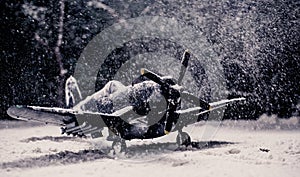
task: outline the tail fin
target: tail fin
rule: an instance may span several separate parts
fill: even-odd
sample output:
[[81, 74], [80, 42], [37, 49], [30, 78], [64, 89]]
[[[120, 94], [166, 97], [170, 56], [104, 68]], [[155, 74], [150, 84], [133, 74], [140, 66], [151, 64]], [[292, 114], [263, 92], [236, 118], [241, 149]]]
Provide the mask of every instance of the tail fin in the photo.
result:
[[71, 75], [66, 81], [65, 88], [65, 93], [66, 107], [69, 108], [73, 107], [75, 104], [76, 100], [74, 94], [75, 90], [77, 91], [79, 98], [80, 101], [82, 98], [82, 97], [79, 87], [75, 78]]

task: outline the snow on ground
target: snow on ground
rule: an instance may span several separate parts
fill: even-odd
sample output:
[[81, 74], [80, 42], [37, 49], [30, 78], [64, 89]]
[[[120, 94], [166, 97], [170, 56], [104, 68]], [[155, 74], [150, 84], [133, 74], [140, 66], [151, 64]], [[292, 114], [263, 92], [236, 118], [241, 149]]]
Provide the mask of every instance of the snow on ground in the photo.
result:
[[[146, 141], [136, 140], [128, 142], [128, 154], [112, 155], [110, 148], [110, 143], [101, 138], [92, 140], [60, 135], [60, 128], [53, 126], [39, 126], [35, 124], [31, 126], [25, 123], [12, 121], [0, 122], [0, 176], [6, 177], [15, 176], [41, 176], [45, 177], [54, 176], [95, 176], [99, 177], [104, 176], [152, 176], [231, 176], [253, 176], [257, 177], [298, 176], [300, 172], [300, 139], [299, 118], [282, 121], [268, 119], [264, 117], [256, 121], [224, 121], [218, 128], [215, 124], [209, 125], [203, 122], [186, 128], [185, 131], [190, 133], [193, 141], [193, 147], [176, 149], [175, 143], [176, 133], [172, 133], [164, 137]], [[214, 136], [202, 138], [207, 130], [217, 130]]]

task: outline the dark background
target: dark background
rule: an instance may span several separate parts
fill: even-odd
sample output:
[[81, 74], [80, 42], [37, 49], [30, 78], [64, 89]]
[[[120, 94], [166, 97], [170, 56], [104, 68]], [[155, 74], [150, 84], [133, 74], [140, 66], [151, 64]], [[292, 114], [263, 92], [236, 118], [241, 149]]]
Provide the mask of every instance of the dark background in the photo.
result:
[[[283, 0], [279, 1], [263, 0], [253, 2], [249, 0], [241, 1], [222, 1], [218, 0], [192, 1], [177, 0], [173, 1], [148, 0], [142, 1], [133, 1], [105, 0], [101, 2], [115, 10], [116, 16], [104, 9], [88, 6], [84, 0], [65, 0], [63, 42], [60, 48], [63, 67], [67, 71], [66, 75], [61, 75], [58, 61], [54, 49], [57, 43], [60, 11], [60, 4], [58, 0], [50, 1], [39, 0], [35, 1], [19, 1], [5, 0], [1, 2], [0, 31], [0, 54], [1, 80], [0, 115], [2, 119], [7, 119], [6, 111], [9, 106], [17, 104], [26, 105], [61, 106], [62, 102], [61, 85], [67, 77], [73, 73], [78, 59], [84, 48], [93, 37], [107, 27], [123, 19], [133, 18], [144, 15], [157, 15], [169, 17], [174, 17], [194, 26], [201, 31], [221, 60], [223, 65], [230, 97], [239, 96], [244, 96], [248, 99], [244, 105], [237, 104], [228, 108], [225, 113], [225, 119], [257, 119], [262, 113], [275, 114], [284, 119], [293, 116], [299, 116], [300, 92], [299, 82], [300, 78], [299, 74], [300, 60], [299, 56], [300, 28], [300, 4], [298, 0]], [[39, 12], [36, 18], [24, 13], [24, 5], [46, 7], [47, 10]], [[47, 45], [43, 45], [34, 37], [37, 33], [43, 41], [47, 41]]]

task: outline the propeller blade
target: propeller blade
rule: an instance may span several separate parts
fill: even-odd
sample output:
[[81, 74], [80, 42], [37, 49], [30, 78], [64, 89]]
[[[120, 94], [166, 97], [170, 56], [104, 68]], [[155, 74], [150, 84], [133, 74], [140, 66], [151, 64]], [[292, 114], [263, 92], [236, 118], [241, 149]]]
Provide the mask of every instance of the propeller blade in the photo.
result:
[[185, 51], [182, 58], [181, 63], [182, 64], [181, 66], [180, 75], [177, 83], [179, 84], [177, 85], [180, 85], [182, 81], [186, 71], [186, 67], [187, 68], [190, 57], [190, 54], [188, 50], [185, 50]]

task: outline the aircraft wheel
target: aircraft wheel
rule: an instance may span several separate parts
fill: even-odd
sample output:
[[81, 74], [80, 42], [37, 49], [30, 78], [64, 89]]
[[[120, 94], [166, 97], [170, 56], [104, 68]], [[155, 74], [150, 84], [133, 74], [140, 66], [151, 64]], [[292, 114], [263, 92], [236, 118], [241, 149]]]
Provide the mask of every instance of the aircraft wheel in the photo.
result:
[[113, 151], [115, 155], [118, 154], [123, 153], [121, 152], [126, 152], [127, 146], [125, 140], [121, 138], [117, 138], [119, 139], [113, 141], [112, 146]]
[[182, 146], [183, 145], [187, 146], [191, 144], [191, 137], [187, 134], [189, 133], [184, 132], [180, 132], [180, 134], [179, 132], [176, 138], [176, 142], [178, 146]]

